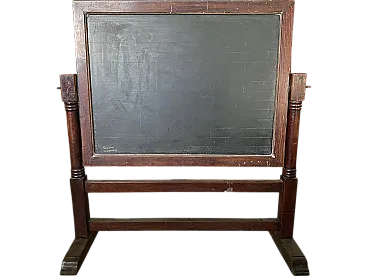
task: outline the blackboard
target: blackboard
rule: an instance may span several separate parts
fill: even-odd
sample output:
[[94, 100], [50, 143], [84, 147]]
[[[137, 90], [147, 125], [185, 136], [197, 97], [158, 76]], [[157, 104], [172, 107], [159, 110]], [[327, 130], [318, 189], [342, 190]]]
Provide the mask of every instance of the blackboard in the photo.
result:
[[94, 149], [96, 154], [204, 154], [227, 155], [270, 155], [272, 151], [280, 28], [280, 16], [275, 14], [259, 15], [190, 15], [186, 14], [170, 15], [145, 15], [88, 15], [87, 20], [91, 91], [91, 99]]

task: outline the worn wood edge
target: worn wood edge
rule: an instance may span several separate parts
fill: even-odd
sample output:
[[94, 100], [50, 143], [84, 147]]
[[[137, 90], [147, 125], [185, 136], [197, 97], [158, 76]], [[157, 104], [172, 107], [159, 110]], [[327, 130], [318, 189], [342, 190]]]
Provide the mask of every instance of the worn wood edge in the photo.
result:
[[262, 180], [254, 179], [248, 180], [228, 179], [230, 180], [224, 179], [160, 179], [148, 180], [144, 179], [146, 180], [86, 180], [87, 183], [105, 183], [109, 182], [114, 183], [135, 183], [140, 184], [155, 183], [153, 184], [160, 183], [215, 183], [220, 183], [233, 184], [237, 183], [242, 184], [280, 184], [283, 182], [281, 179], [269, 180]]
[[306, 81], [306, 74], [290, 74], [289, 95], [288, 105], [287, 124], [285, 147], [285, 155], [283, 171], [281, 178], [283, 181], [283, 188], [279, 198], [279, 205], [278, 216], [281, 222], [281, 229], [278, 234], [280, 238], [292, 238], [293, 234], [295, 213], [295, 208], [297, 193], [297, 180], [296, 176], [297, 168], [296, 170], [300, 119], [300, 113], [302, 106], [302, 101], [304, 100]]
[[65, 256], [62, 262], [61, 268], [60, 275], [76, 275], [81, 267], [87, 254], [88, 254], [90, 247], [91, 247], [98, 232], [93, 231], [88, 238], [76, 238], [73, 242]]
[[77, 84], [77, 75], [75, 74], [60, 74], [59, 76], [60, 80], [60, 84], [61, 96], [62, 100], [65, 104], [70, 103], [78, 102], [78, 95], [76, 86]]
[[305, 73], [293, 73], [291, 74], [290, 75], [290, 97], [289, 101], [292, 102], [300, 102], [304, 101], [305, 97], [306, 84], [307, 74]]
[[60, 276], [80, 276], [80, 272], [74, 272], [76, 273], [72, 272], [66, 272], [62, 271], [61, 273], [60, 271]]
[[87, 180], [85, 183], [85, 192], [90, 193], [117, 192], [127, 193], [130, 192], [280, 192], [282, 185], [282, 180], [178, 180], [174, 180]]
[[[86, 30], [85, 17], [89, 14], [117, 14], [121, 13], [144, 14], [156, 13], [171, 14], [190, 13], [211, 14], [282, 14], [282, 43], [285, 43], [286, 52], [285, 61], [280, 58], [281, 64], [290, 64], [291, 44], [284, 40], [283, 32], [292, 33], [292, 24], [294, 0], [260, 1], [137, 1], [73, 1], [76, 43], [76, 49], [78, 80], [78, 86], [80, 94], [80, 106], [83, 147], [83, 160], [85, 166], [224, 166], [228, 167], [241, 166], [247, 167], [251, 166], [282, 167], [284, 159], [285, 119], [286, 107], [282, 106], [280, 111], [275, 114], [276, 122], [273, 136], [279, 137], [274, 145], [274, 152], [272, 156], [194, 156], [188, 157], [184, 156], [160, 155], [153, 157], [142, 155], [136, 156], [127, 154], [123, 155], [98, 155], [94, 153], [91, 115], [89, 78], [88, 68], [87, 37], [83, 34]], [[278, 74], [284, 76], [290, 74], [290, 66], [280, 68]], [[206, 11], [199, 10], [204, 4]], [[292, 36], [286, 35], [287, 39]], [[287, 79], [282, 81], [287, 83]], [[279, 46], [283, 49], [283, 45]]]
[[291, 55], [293, 30], [294, 8], [294, 2], [290, 2], [290, 5], [280, 14], [280, 34], [278, 58], [277, 79], [277, 90], [275, 102], [274, 132], [273, 141], [273, 154], [279, 159], [279, 163], [283, 165], [285, 153], [286, 128], [287, 122], [288, 99], [289, 89], [289, 80], [291, 69]]
[[128, 221], [137, 222], [278, 222], [278, 218], [222, 218], [129, 218], [125, 219], [117, 218], [91, 218], [90, 221], [97, 222], [109, 222], [113, 221], [120, 222], [130, 222]]
[[95, 154], [90, 155], [87, 152], [84, 156], [84, 165], [87, 166], [201, 166], [206, 167], [210, 166], [233, 167], [283, 167], [283, 160], [278, 159], [271, 155], [209, 155], [191, 154], [193, 155], [185, 154]]
[[119, 0], [115, 1], [83, 0], [77, 0], [72, 3], [76, 5], [84, 12], [89, 13], [164, 13], [170, 14], [181, 13], [223, 13], [246, 14], [263, 14], [282, 13], [294, 4], [294, 0], [276, 0], [272, 1], [266, 0], [253, 0], [231, 1], [218, 1], [184, 0], [174, 1], [169, 0], [159, 1], [129, 1]]
[[271, 232], [270, 230], [270, 234], [277, 247], [289, 268], [293, 275], [310, 275], [307, 260], [300, 248], [293, 238], [286, 238], [282, 239], [278, 236], [276, 232]]
[[91, 230], [96, 231], [145, 231], [143, 230], [152, 231], [196, 231], [276, 231], [280, 227], [278, 219], [248, 219], [226, 218], [150, 218], [128, 219], [91, 218], [89, 224]]

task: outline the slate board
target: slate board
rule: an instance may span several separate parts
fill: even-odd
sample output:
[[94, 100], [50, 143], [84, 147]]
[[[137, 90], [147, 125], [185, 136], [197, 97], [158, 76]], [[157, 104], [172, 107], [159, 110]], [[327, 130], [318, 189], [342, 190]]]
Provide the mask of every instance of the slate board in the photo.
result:
[[89, 15], [87, 19], [90, 64], [93, 129], [95, 153], [100, 154], [192, 154], [237, 155], [270, 155], [272, 150], [280, 24], [280, 15]]

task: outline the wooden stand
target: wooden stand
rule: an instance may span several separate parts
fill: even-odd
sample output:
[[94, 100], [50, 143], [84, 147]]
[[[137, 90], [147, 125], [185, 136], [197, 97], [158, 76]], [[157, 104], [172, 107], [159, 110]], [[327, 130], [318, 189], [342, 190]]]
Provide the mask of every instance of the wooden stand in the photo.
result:
[[294, 221], [297, 190], [296, 165], [297, 151], [299, 131], [300, 113], [302, 106], [302, 102], [305, 98], [306, 78], [306, 74], [291, 74], [290, 77], [287, 128], [285, 150], [285, 158], [282, 176], [281, 177], [283, 187], [279, 194], [279, 199], [278, 218], [280, 221], [280, 229], [275, 232], [269, 232], [293, 275], [309, 275], [309, 271], [307, 261], [304, 255], [293, 238]]
[[308, 264], [306, 258], [293, 238], [280, 238], [276, 232], [270, 232], [271, 236], [289, 268], [293, 275], [309, 275], [309, 271]]
[[[79, 275], [84, 262], [87, 258], [96, 233], [118, 232], [269, 232], [292, 276], [311, 275], [308, 259], [294, 238], [294, 228], [298, 185], [297, 170], [297, 161], [300, 119], [306, 92], [307, 73], [290, 73], [292, 57], [293, 25], [295, 14], [295, 0], [261, 1], [135, 1], [73, 1], [73, 22], [75, 37], [75, 53], [78, 76], [78, 86], [75, 73], [60, 73], [59, 79], [66, 116], [70, 163], [70, 187], [74, 233], [74, 238], [64, 255], [60, 271], [63, 276]], [[110, 14], [181, 14], [231, 14], [278, 15], [279, 29], [278, 48], [272, 48], [274, 53], [278, 52], [275, 94], [273, 125], [272, 119], [268, 118], [273, 127], [272, 138], [272, 151], [268, 154], [241, 154], [237, 149], [234, 154], [188, 154], [183, 150], [178, 151], [184, 154], [146, 154], [133, 150], [132, 154], [118, 153], [117, 149], [110, 151], [96, 151], [92, 106], [91, 76], [101, 76], [99, 70], [91, 75], [90, 57], [87, 50], [90, 46], [87, 31], [89, 14]], [[211, 217], [200, 216], [186, 217], [113, 217], [91, 216], [89, 209], [89, 194], [113, 194], [136, 193], [223, 192], [231, 187], [234, 193], [243, 193], [254, 194], [273, 193], [278, 194], [278, 217], [241, 217], [233, 216]], [[146, 179], [134, 177], [88, 177], [85, 168], [157, 169], [162, 168], [190, 169], [253, 168], [280, 168], [280, 176], [266, 177], [223, 177], [187, 178], [153, 177]], [[100, 99], [105, 96], [105, 88], [100, 91]], [[186, 33], [190, 34], [192, 29], [188, 28]], [[111, 89], [116, 92], [116, 88]]]
[[76, 275], [78, 272], [91, 246], [98, 232], [91, 232], [88, 238], [76, 238], [73, 242], [63, 260], [61, 267], [60, 275]]
[[[71, 189], [73, 205], [75, 232], [75, 239], [71, 246], [62, 263], [60, 275], [76, 275], [80, 268], [96, 236], [98, 231], [165, 230], [230, 231], [240, 230], [245, 231], [269, 231], [275, 243], [291, 271], [295, 275], [309, 275], [307, 260], [293, 238], [294, 219], [297, 189], [296, 164], [298, 137], [301, 105], [304, 99], [306, 83], [306, 74], [290, 74], [288, 113], [284, 165], [281, 180], [169, 180], [135, 181], [99, 181], [87, 180], [84, 170], [81, 151], [82, 147], [78, 106], [78, 98], [76, 86], [76, 75], [61, 75], [61, 91], [67, 117], [71, 164]], [[88, 193], [115, 192], [225, 192], [223, 191], [242, 192], [279, 192], [279, 202], [278, 217], [269, 219], [192, 219], [188, 218], [174, 219], [104, 219], [90, 218], [89, 212]]]

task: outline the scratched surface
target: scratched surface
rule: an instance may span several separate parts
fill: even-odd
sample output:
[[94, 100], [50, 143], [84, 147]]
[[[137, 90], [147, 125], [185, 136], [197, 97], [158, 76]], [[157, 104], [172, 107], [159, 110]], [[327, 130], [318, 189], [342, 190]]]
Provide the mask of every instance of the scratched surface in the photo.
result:
[[92, 104], [95, 152], [99, 154], [144, 154], [155, 153], [160, 154], [180, 153], [184, 154], [269, 155], [272, 151], [272, 142], [280, 24], [279, 15], [89, 15], [87, 20], [90, 61]]

